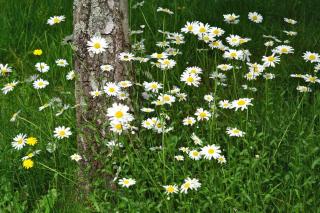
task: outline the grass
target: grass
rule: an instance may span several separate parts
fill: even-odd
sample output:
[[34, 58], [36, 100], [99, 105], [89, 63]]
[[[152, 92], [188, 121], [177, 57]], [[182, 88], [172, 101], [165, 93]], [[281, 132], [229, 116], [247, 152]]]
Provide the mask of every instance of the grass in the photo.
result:
[[[141, 9], [131, 8], [137, 1], [130, 1], [130, 25], [134, 31], [141, 25], [146, 25], [144, 34], [131, 36], [132, 44], [144, 38], [147, 54], [160, 50], [154, 43], [163, 39], [158, 29], [176, 32], [188, 21], [196, 20], [223, 28], [228, 33], [253, 38], [246, 46], [254, 54], [250, 60], [260, 62], [265, 52], [263, 34], [272, 34], [283, 40], [288, 39], [282, 30], [295, 30], [299, 35], [290, 39], [290, 45], [294, 47], [296, 54], [281, 57], [281, 63], [269, 71], [276, 74], [276, 79], [267, 82], [262, 79], [247, 82], [243, 77], [245, 69], [238, 71], [234, 84], [233, 73], [226, 73], [228, 88], [216, 87], [212, 80], [207, 78], [217, 65], [224, 62], [219, 51], [198, 51], [208, 47], [194, 36], [186, 35], [186, 43], [179, 48], [183, 54], [175, 57], [177, 64], [175, 68], [167, 72], [165, 83], [169, 85], [181, 85], [180, 75], [187, 66], [198, 66], [204, 69], [203, 82], [199, 88], [183, 87], [189, 98], [186, 103], [175, 103], [171, 108], [161, 109], [171, 116], [171, 122], [175, 129], [170, 134], [160, 135], [141, 129], [131, 141], [125, 135], [118, 138], [126, 147], [114, 150], [112, 156], [106, 158], [107, 148], [103, 149], [100, 157], [104, 162], [106, 171], [115, 172], [117, 167], [121, 167], [120, 177], [134, 177], [138, 183], [129, 189], [120, 188], [114, 191], [99, 186], [103, 180], [97, 179], [95, 190], [91, 193], [87, 202], [80, 202], [76, 197], [78, 164], [70, 160], [70, 155], [76, 152], [75, 109], [68, 110], [57, 118], [55, 114], [62, 106], [38, 112], [38, 107], [54, 97], [59, 97], [64, 104], [74, 105], [74, 81], [67, 81], [65, 77], [68, 71], [72, 69], [72, 51], [70, 47], [61, 45], [61, 40], [72, 33], [72, 2], [60, 0], [42, 0], [8, 1], [0, 0], [2, 32], [0, 36], [0, 62], [15, 67], [11, 77], [0, 79], [0, 86], [15, 79], [22, 81], [35, 74], [34, 64], [40, 60], [50, 65], [51, 70], [42, 76], [51, 83], [46, 89], [38, 92], [28, 83], [18, 85], [14, 91], [6, 95], [1, 94], [0, 165], [0, 208], [1, 212], [138, 212], [317, 212], [319, 205], [319, 171], [320, 167], [319, 148], [319, 110], [320, 106], [319, 85], [312, 85], [313, 93], [298, 93], [295, 88], [303, 82], [289, 77], [293, 73], [312, 73], [312, 66], [300, 57], [307, 50], [319, 52], [320, 30], [317, 26], [319, 19], [320, 2], [291, 0], [265, 2], [256, 0], [241, 1], [203, 0], [146, 1]], [[186, 128], [181, 125], [181, 121], [186, 115], [194, 112], [196, 107], [204, 107], [203, 95], [214, 92], [216, 99], [235, 99], [241, 97], [253, 97], [253, 106], [246, 112], [218, 110], [219, 116], [199, 125], [199, 128]], [[185, 156], [185, 162], [174, 161], [174, 155], [181, 154], [177, 149], [182, 146], [195, 147], [189, 139], [193, 131], [207, 143], [221, 145], [228, 164], [222, 165], [206, 160], [194, 161]], [[22, 169], [21, 160], [28, 148], [16, 152], [11, 146], [12, 138], [22, 132], [37, 137], [40, 141], [36, 148], [43, 151], [35, 159], [36, 166], [29, 170]], [[185, 194], [177, 194], [167, 199], [162, 186], [173, 183], [181, 184], [187, 176], [198, 178], [202, 184], [201, 189]], [[156, 80], [162, 82], [162, 72], [148, 64], [134, 63], [137, 82]], [[57, 149], [54, 153], [46, 152], [47, 144], [55, 140], [52, 136], [54, 128], [60, 125], [70, 126], [74, 134], [66, 141], [56, 141]], [[239, 139], [230, 138], [224, 132], [228, 126], [237, 127], [246, 132], [246, 137]], [[233, 13], [241, 15], [240, 24], [231, 26], [223, 23], [222, 14]], [[264, 15], [264, 22], [259, 25], [250, 22], [246, 19], [248, 11], [256, 11]], [[49, 16], [66, 15], [66, 22], [50, 28], [46, 23]], [[137, 94], [143, 90], [138, 88], [133, 100], [135, 108], [150, 105]], [[58, 58], [65, 58], [71, 65], [67, 68], [57, 68], [53, 62]], [[155, 12], [158, 6], [169, 8], [175, 12], [172, 16]], [[291, 17], [299, 22], [295, 27], [283, 23], [283, 17]], [[32, 55], [32, 51], [40, 47], [45, 53], [39, 59]], [[241, 89], [242, 84], [257, 87], [256, 93]], [[14, 122], [9, 122], [12, 114], [20, 110], [21, 118]], [[164, 146], [163, 150], [151, 151], [150, 147]], [[136, 113], [138, 121], [146, 117], [140, 113]]]

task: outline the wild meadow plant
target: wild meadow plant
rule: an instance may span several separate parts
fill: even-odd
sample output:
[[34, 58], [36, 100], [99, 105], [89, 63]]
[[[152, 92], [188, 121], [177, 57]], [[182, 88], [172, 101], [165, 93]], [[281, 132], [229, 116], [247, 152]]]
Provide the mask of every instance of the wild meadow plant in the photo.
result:
[[[189, 8], [186, 2], [175, 1], [166, 8], [158, 3], [132, 1], [130, 5], [131, 37], [131, 51], [119, 54], [116, 58], [134, 72], [134, 78], [116, 82], [107, 82], [100, 88], [93, 87], [90, 95], [94, 98], [101, 98], [111, 103], [106, 110], [107, 122], [95, 128], [108, 131], [106, 138], [97, 140], [102, 145], [101, 152], [95, 156], [104, 162], [103, 169], [114, 175], [112, 180], [114, 190], [102, 185], [104, 177], [97, 177], [92, 190], [83, 204], [76, 194], [79, 178], [79, 164], [87, 158], [76, 150], [76, 137], [78, 133], [74, 112], [77, 107], [73, 97], [73, 85], [78, 76], [73, 68], [71, 56], [73, 45], [67, 42], [58, 43], [68, 34], [59, 33], [57, 40], [52, 40], [49, 33], [32, 49], [27, 46], [28, 76], [21, 74], [24, 60], [1, 61], [0, 68], [2, 98], [11, 99], [11, 103], [1, 102], [4, 123], [10, 123], [10, 131], [1, 134], [4, 139], [3, 144], [12, 161], [6, 169], [14, 172], [2, 177], [2, 182], [7, 182], [1, 190], [5, 195], [0, 205], [3, 210], [21, 212], [28, 210], [68, 212], [152, 211], [171, 212], [317, 212], [319, 184], [319, 97], [317, 93], [320, 80], [317, 76], [320, 66], [320, 57], [315, 49], [318, 44], [306, 47], [299, 45], [299, 41], [308, 37], [300, 37], [299, 16], [289, 17], [264, 11], [241, 10], [241, 15], [229, 10], [221, 10], [218, 17], [208, 22], [187, 19], [181, 13], [195, 9]], [[110, 48], [107, 40], [101, 35], [95, 34], [87, 42], [87, 54], [98, 55]], [[48, 29], [62, 30], [70, 17], [66, 14], [52, 16], [43, 21]], [[101, 63], [100, 72], [114, 72], [114, 66]], [[157, 17], [157, 24], [151, 25], [152, 17], [151, 13]], [[51, 54], [55, 50], [52, 42], [58, 49], [61, 44], [64, 49]], [[274, 27], [269, 21], [280, 23]], [[246, 34], [246, 28], [250, 29], [250, 36]], [[139, 17], [138, 22], [134, 21], [135, 15]]]

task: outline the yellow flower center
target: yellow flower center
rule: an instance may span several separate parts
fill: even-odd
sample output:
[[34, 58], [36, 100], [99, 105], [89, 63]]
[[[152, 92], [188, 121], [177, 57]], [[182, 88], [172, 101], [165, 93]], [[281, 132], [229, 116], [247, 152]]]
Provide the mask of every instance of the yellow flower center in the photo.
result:
[[241, 132], [237, 129], [235, 129], [231, 131], [235, 134], [239, 134]]
[[54, 17], [53, 21], [55, 24], [60, 23], [60, 19], [58, 17]]
[[266, 59], [270, 62], [273, 62], [275, 60], [274, 56], [270, 56]]
[[115, 113], [115, 117], [118, 118], [118, 119], [123, 117], [124, 113], [122, 111], [118, 111]]
[[122, 182], [126, 185], [130, 184], [129, 183], [129, 180], [125, 180]]
[[115, 129], [120, 130], [122, 129], [122, 124], [118, 123], [120, 124], [116, 124], [115, 127], [114, 125]]
[[190, 76], [191, 77], [189, 77], [185, 80], [188, 80], [186, 81], [191, 83], [194, 82], [194, 78]]
[[312, 54], [312, 55], [309, 56], [309, 60], [315, 60], [316, 58], [316, 56]]
[[64, 130], [60, 130], [62, 131], [59, 131], [58, 135], [62, 137], [66, 135], [66, 132]]
[[200, 27], [199, 32], [202, 33], [206, 32], [206, 29], [204, 27]]
[[236, 103], [240, 106], [242, 106], [246, 104], [246, 101], [244, 100], [240, 100]]
[[195, 151], [191, 154], [196, 157], [199, 156], [199, 152]]
[[101, 48], [101, 44], [100, 43], [96, 43], [92, 46], [97, 49]]
[[208, 152], [211, 156], [212, 155], [215, 153], [215, 150], [211, 148], [208, 150]]
[[237, 56], [237, 53], [235, 52], [233, 52], [229, 55], [234, 58]]
[[164, 96], [164, 101], [170, 101], [170, 97], [168, 96]]
[[220, 30], [216, 29], [213, 31], [213, 35], [214, 34], [216, 35], [220, 33]]
[[207, 113], [206, 112], [202, 112], [198, 115], [202, 118], [203, 118], [207, 116]]
[[173, 186], [168, 186], [167, 189], [168, 194], [169, 193], [173, 193], [175, 189], [174, 188]]

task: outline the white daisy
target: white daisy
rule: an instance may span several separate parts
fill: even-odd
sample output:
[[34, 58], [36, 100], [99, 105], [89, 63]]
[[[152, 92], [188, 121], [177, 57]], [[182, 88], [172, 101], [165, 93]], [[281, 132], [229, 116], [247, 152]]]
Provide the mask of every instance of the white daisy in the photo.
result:
[[39, 63], [36, 63], [35, 67], [37, 70], [38, 71], [42, 73], [44, 73], [48, 72], [50, 68], [46, 63], [42, 62], [37, 62]]
[[227, 134], [232, 137], [243, 137], [245, 134], [246, 133], [236, 128], [234, 128], [228, 127], [226, 131]]
[[93, 53], [95, 54], [99, 54], [107, 50], [105, 49], [108, 48], [108, 45], [105, 39], [99, 36], [95, 36], [91, 38], [90, 41], [87, 42], [87, 47], [88, 51]]
[[260, 23], [264, 20], [263, 19], [262, 15], [256, 12], [249, 12], [248, 17], [249, 20], [256, 23]]
[[36, 89], [42, 89], [49, 85], [49, 82], [40, 78], [40, 79], [35, 80], [33, 83], [33, 87]]
[[58, 24], [65, 20], [65, 16], [52, 16], [54, 17], [50, 17], [47, 21], [47, 24], [52, 25], [50, 26], [57, 24]]
[[119, 86], [115, 83], [111, 82], [107, 82], [105, 86], [104, 87], [104, 92], [109, 96], [117, 96], [117, 95], [121, 90]]
[[131, 178], [124, 178], [120, 179], [118, 183], [123, 187], [124, 187], [128, 188], [136, 183], [136, 180], [135, 180]]
[[72, 134], [72, 132], [71, 132], [69, 127], [59, 126], [60, 127], [56, 127], [54, 131], [54, 137], [60, 139], [69, 138]]
[[198, 108], [196, 111], [195, 116], [197, 116], [197, 120], [200, 121], [205, 120], [209, 120], [210, 116], [211, 118], [211, 113], [209, 111], [205, 110], [202, 108]]
[[205, 159], [211, 160], [212, 158], [217, 159], [220, 155], [221, 152], [220, 147], [213, 144], [214, 145], [208, 145], [204, 147], [202, 147], [201, 151], [201, 155], [204, 156]]
[[13, 138], [13, 142], [11, 143], [13, 148], [17, 150], [19, 150], [23, 148], [26, 144], [26, 140], [27, 136], [26, 134], [19, 133], [21, 134], [18, 134], [17, 136]]
[[57, 66], [64, 67], [68, 66], [68, 62], [64, 59], [58, 59], [54, 62], [56, 62]]

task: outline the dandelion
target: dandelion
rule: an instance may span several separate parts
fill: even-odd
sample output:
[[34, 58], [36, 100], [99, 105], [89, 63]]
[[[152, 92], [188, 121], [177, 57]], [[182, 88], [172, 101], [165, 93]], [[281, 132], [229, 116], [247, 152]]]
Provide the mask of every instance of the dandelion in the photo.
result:
[[24, 168], [28, 170], [29, 169], [33, 167], [34, 165], [34, 163], [32, 159], [27, 159], [22, 161], [24, 162], [22, 164]]
[[20, 133], [20, 134], [17, 135], [17, 136], [13, 138], [13, 142], [11, 143], [13, 148], [17, 150], [18, 150], [22, 149], [25, 145], [26, 143], [26, 139], [27, 135], [25, 134]]
[[69, 138], [72, 134], [72, 132], [71, 132], [69, 127], [59, 126], [60, 127], [56, 127], [54, 131], [54, 137], [60, 139]]
[[124, 178], [120, 179], [118, 183], [123, 187], [124, 187], [128, 188], [136, 183], [136, 181], [134, 179], [130, 178]]
[[31, 145], [29, 146], [33, 146], [37, 144], [38, 142], [37, 138], [33, 137], [28, 137], [26, 140], [26, 144]]
[[33, 51], [33, 55], [38, 56], [42, 55], [43, 53], [44, 52], [40, 49], [36, 49]]
[[219, 156], [220, 158], [220, 154], [221, 152], [220, 147], [213, 144], [214, 145], [208, 145], [204, 147], [202, 147], [201, 151], [201, 155], [204, 156], [205, 159], [211, 160], [212, 158], [217, 159], [218, 159]]
[[103, 52], [105, 52], [108, 47], [108, 45], [105, 39], [99, 36], [95, 36], [91, 38], [90, 41], [87, 42], [87, 47], [88, 51], [94, 54], [99, 54]]
[[49, 82], [40, 78], [40, 79], [34, 81], [33, 83], [33, 87], [38, 90], [38, 89], [42, 89], [49, 85]]
[[234, 128], [228, 127], [226, 132], [229, 136], [234, 137], [243, 137], [245, 134], [246, 133], [236, 128]]
[[47, 24], [52, 25], [50, 26], [57, 24], [58, 24], [64, 21], [65, 20], [65, 16], [61, 16], [63, 15], [59, 16], [55, 16], [51, 17], [47, 20]]

